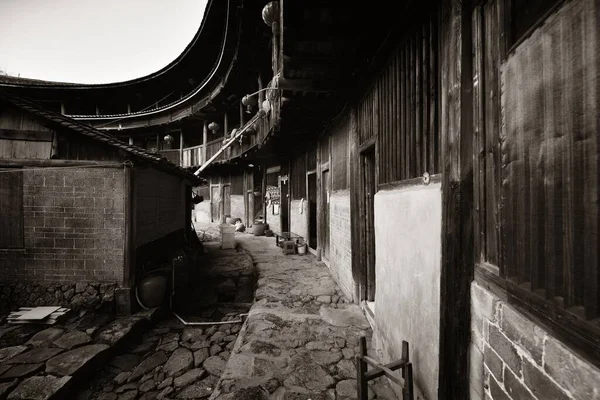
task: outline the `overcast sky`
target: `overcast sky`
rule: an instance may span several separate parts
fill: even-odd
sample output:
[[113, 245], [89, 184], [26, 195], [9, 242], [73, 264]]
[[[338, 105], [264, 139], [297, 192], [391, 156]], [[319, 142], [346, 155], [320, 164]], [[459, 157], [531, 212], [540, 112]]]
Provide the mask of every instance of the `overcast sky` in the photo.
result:
[[15, 76], [56, 81], [83, 83], [103, 83], [123, 81], [147, 75], [160, 69], [176, 58], [187, 46], [200, 26], [207, 0], [0, 0], [0, 68]]

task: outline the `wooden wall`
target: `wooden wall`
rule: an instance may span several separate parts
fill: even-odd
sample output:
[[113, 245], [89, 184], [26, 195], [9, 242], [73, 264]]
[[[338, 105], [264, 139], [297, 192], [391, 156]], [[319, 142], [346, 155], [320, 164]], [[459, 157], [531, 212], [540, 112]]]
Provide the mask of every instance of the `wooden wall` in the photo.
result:
[[437, 14], [434, 7], [432, 12], [422, 19], [414, 21], [413, 29], [405, 33], [401, 42], [388, 63], [358, 105], [358, 135], [359, 145], [367, 144], [372, 138], [376, 137], [378, 148], [379, 183], [390, 183], [420, 176], [425, 172], [432, 174], [440, 172], [439, 132], [438, 128], [439, 98], [438, 83], [439, 85]]
[[53, 143], [55, 133], [45, 126], [41, 124], [39, 120], [30, 114], [14, 107], [3, 105], [0, 109], [0, 158], [23, 159], [49, 159], [55, 154], [56, 148]]
[[332, 191], [348, 189], [349, 185], [349, 129], [349, 115], [345, 115], [330, 129], [331, 143], [331, 155], [332, 187]]
[[598, 223], [599, 210], [598, 159], [598, 101], [599, 87], [597, 2], [589, 0], [574, 2], [564, 7], [510, 55], [502, 69], [503, 106], [501, 215], [502, 231], [502, 260], [501, 271], [505, 277], [549, 299], [556, 299], [565, 308], [576, 306], [584, 307], [586, 318], [591, 319], [599, 316]]
[[135, 223], [135, 237], [134, 242], [136, 246], [145, 244], [187, 227], [190, 222], [186, 220], [185, 186], [180, 178], [171, 175], [151, 168], [135, 168], [134, 173], [134, 197]]

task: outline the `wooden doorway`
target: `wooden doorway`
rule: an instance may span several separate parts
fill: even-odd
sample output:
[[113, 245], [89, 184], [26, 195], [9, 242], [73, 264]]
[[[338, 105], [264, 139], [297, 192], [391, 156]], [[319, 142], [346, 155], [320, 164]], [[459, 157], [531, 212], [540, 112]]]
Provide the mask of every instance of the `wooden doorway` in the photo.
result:
[[316, 174], [314, 171], [307, 174], [308, 188], [308, 201], [309, 225], [308, 229], [309, 233], [308, 243], [309, 247], [316, 251], [317, 247], [317, 183]]
[[322, 236], [322, 257], [328, 260], [330, 259], [330, 237], [329, 233], [330, 223], [330, 212], [329, 208], [331, 188], [330, 175], [330, 171], [327, 169], [322, 172], [322, 179], [321, 184], [322, 190], [321, 194], [322, 224], [321, 234]]
[[218, 185], [215, 185], [211, 186], [211, 194], [210, 198], [211, 204], [211, 222], [215, 222], [220, 221], [219, 209], [219, 205], [221, 200], [220, 192], [220, 188]]
[[230, 185], [224, 185], [223, 188], [223, 216], [226, 217], [231, 217], [231, 190]]
[[360, 168], [359, 172], [361, 181], [359, 186], [361, 191], [360, 196], [359, 215], [365, 216], [360, 223], [360, 258], [363, 274], [363, 284], [365, 288], [362, 292], [363, 300], [370, 302], [374, 301], [375, 297], [375, 246], [374, 223], [374, 196], [376, 188], [375, 181], [375, 156], [374, 145], [360, 154]]
[[280, 207], [281, 229], [282, 232], [289, 232], [290, 223], [289, 222], [289, 188], [287, 174], [283, 180], [281, 175], [279, 178], [280, 196]]

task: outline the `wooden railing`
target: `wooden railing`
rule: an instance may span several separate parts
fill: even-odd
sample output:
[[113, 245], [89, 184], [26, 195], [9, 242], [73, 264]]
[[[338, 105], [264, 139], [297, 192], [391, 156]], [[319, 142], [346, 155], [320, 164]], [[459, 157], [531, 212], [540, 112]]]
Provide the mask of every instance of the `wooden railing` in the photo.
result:
[[205, 162], [203, 148], [204, 150], [204, 145], [199, 145], [197, 146], [189, 147], [183, 149], [182, 160], [183, 158], [182, 167], [193, 167], [202, 165]]

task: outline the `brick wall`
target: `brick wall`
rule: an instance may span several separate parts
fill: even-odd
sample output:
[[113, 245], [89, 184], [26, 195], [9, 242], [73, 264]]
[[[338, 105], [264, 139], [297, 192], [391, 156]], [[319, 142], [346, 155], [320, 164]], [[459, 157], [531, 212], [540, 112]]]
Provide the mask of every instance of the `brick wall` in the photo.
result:
[[343, 190], [331, 194], [330, 199], [330, 244], [329, 267], [334, 277], [348, 298], [353, 300], [354, 284], [352, 276], [351, 251], [351, 218], [350, 197], [349, 190]]
[[473, 283], [471, 289], [472, 339], [470, 347], [470, 377], [471, 399], [593, 399], [600, 397], [600, 370], [583, 360], [564, 345], [511, 306], [496, 297], [477, 283]]
[[302, 202], [299, 200], [292, 200], [291, 203], [290, 215], [291, 223], [291, 231], [298, 235], [302, 236], [307, 243], [308, 241], [308, 204], [306, 200]]
[[231, 217], [238, 218], [240, 218], [240, 220], [245, 221], [245, 215], [244, 196], [242, 195], [231, 195]]
[[109, 168], [83, 168], [79, 169], [23, 171], [23, 195], [24, 249], [0, 250], [0, 282], [40, 283], [107, 282], [121, 282], [123, 275], [124, 206], [124, 170]]

